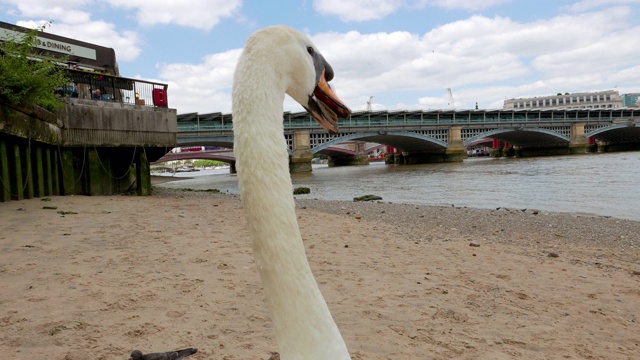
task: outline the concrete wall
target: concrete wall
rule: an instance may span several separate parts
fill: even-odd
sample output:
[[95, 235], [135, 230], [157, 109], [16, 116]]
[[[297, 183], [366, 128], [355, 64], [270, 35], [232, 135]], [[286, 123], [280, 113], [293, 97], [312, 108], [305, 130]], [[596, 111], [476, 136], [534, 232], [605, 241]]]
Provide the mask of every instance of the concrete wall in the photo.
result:
[[22, 108], [0, 104], [0, 202], [19, 199], [55, 195], [107, 195], [134, 191], [139, 195], [151, 195], [149, 163], [160, 157], [176, 145], [177, 118], [175, 109], [147, 107], [108, 102], [76, 99], [67, 99], [64, 106], [55, 114], [36, 108]]
[[161, 108], [131, 105], [114, 102], [98, 101], [79, 99], [67, 99], [65, 106], [58, 114], [63, 130], [63, 145], [70, 146], [84, 145], [101, 146], [141, 146], [174, 147], [177, 142], [176, 138], [177, 130], [177, 115], [175, 109]]

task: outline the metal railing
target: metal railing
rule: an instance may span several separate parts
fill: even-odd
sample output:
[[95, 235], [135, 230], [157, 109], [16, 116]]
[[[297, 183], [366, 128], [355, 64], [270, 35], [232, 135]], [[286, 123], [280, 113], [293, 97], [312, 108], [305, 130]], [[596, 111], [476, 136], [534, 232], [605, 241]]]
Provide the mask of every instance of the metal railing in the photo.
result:
[[168, 84], [156, 83], [138, 79], [133, 79], [109, 75], [97, 72], [69, 69], [65, 69], [66, 76], [70, 81], [62, 88], [56, 89], [56, 93], [62, 96], [103, 101], [111, 101], [140, 106], [161, 107], [168, 107], [167, 90]]
[[[564, 110], [532, 110], [528, 111], [512, 110], [431, 111], [370, 112], [358, 112], [346, 119], [341, 119], [337, 122], [340, 128], [385, 128], [433, 126], [480, 126], [506, 124], [552, 124], [593, 123], [640, 120], [640, 109], [620, 108], [622, 109]], [[178, 132], [219, 131], [231, 131], [233, 127], [231, 116], [219, 116], [214, 119], [206, 114], [201, 117], [208, 120], [201, 120], [199, 114], [178, 115]], [[286, 130], [302, 129], [321, 130], [320, 125], [305, 112], [291, 114], [287, 113], [283, 114], [283, 123]]]

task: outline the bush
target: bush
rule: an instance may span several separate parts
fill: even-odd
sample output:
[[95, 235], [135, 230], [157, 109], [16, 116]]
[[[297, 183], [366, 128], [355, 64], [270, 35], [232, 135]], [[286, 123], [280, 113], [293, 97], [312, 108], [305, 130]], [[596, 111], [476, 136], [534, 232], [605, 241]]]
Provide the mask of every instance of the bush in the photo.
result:
[[55, 94], [55, 89], [64, 86], [68, 81], [65, 76], [63, 68], [57, 65], [52, 58], [48, 57], [33, 57], [38, 31], [43, 31], [48, 24], [44, 24], [41, 28], [4, 39], [0, 43], [0, 96], [11, 105], [20, 105], [27, 106], [38, 105], [52, 112], [61, 106], [62, 102]]

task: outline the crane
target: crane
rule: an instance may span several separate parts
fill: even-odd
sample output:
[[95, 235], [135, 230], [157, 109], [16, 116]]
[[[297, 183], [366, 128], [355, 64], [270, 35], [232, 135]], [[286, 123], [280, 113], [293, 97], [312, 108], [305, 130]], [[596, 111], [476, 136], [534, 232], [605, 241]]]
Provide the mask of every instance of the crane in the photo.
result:
[[370, 96], [369, 101], [367, 101], [367, 111], [372, 111], [372, 100], [374, 97], [375, 96]]
[[447, 88], [448, 94], [448, 101], [449, 101], [448, 105], [454, 110], [455, 110], [455, 105], [453, 96], [451, 88]]

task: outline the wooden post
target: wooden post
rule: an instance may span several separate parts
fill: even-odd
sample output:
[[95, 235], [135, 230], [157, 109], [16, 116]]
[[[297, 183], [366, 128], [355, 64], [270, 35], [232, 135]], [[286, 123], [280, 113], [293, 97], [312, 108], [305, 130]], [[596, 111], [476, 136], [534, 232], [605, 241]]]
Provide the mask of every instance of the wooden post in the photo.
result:
[[21, 153], [24, 164], [25, 171], [23, 176], [24, 190], [24, 197], [27, 199], [32, 199], [34, 196], [34, 170], [32, 159], [31, 149], [31, 145], [28, 144]]
[[14, 172], [12, 179], [12, 199], [18, 200], [22, 200], [24, 197], [23, 181], [21, 161], [20, 154], [20, 148], [18, 144], [13, 144], [14, 168], [13, 170]]
[[150, 167], [146, 153], [143, 147], [142, 151], [138, 151], [138, 153], [136, 156], [136, 189], [137, 195], [142, 196], [148, 196], [152, 193], [151, 186]]
[[51, 161], [53, 172], [51, 177], [52, 187], [52, 191], [51, 195], [60, 195], [59, 167], [58, 154], [59, 154], [58, 149], [53, 148], [51, 151]]
[[52, 195], [53, 191], [53, 181], [51, 157], [51, 151], [48, 145], [44, 150], [43, 158], [44, 176], [44, 193], [48, 196]]
[[7, 149], [7, 144], [5, 140], [0, 137], [0, 202], [6, 202], [11, 200], [11, 184], [9, 168], [9, 159]]
[[35, 156], [34, 163], [32, 167], [33, 171], [33, 177], [35, 181], [34, 188], [34, 197], [41, 197], [45, 195], [44, 172], [43, 155], [43, 151], [41, 146], [35, 146]]
[[[61, 194], [64, 195], [71, 195], [77, 193], [75, 186], [75, 177], [73, 161], [74, 157], [73, 152], [70, 148], [64, 148], [60, 150], [61, 162], [60, 167], [62, 175], [61, 184], [62, 189]], [[82, 163], [81, 166], [85, 166]]]
[[87, 185], [88, 187], [86, 191], [88, 195], [104, 195], [102, 183], [104, 175], [100, 163], [101, 160], [98, 153], [96, 149], [87, 149], [87, 163], [85, 164], [85, 168], [87, 172], [88, 178]]

